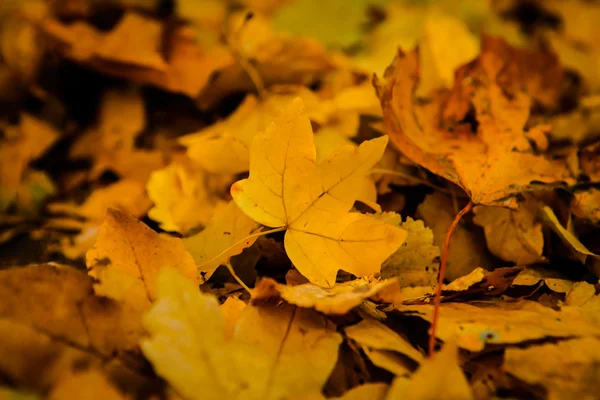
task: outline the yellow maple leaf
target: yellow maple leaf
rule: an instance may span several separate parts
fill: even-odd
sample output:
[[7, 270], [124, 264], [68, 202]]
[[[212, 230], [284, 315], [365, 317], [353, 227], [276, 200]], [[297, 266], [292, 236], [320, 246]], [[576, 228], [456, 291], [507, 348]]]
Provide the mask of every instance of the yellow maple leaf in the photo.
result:
[[287, 229], [284, 241], [286, 252], [298, 270], [314, 284], [331, 287], [335, 282], [337, 271], [342, 269], [358, 276], [364, 276], [379, 272], [382, 261], [399, 247], [407, 236], [405, 231], [370, 216], [348, 212], [357, 198], [358, 185], [368, 171], [381, 158], [388, 139], [384, 137], [364, 142], [358, 149], [342, 148], [317, 166], [311, 122], [303, 113], [302, 99], [297, 98], [275, 120], [265, 133], [255, 137], [251, 150], [249, 178], [234, 183], [230, 191], [236, 203], [245, 213], [258, 222], [269, 227]]
[[247, 216], [232, 201], [225, 206], [218, 209], [204, 230], [196, 235], [183, 239], [184, 246], [190, 253], [198, 266], [202, 281], [207, 281], [220, 265], [229, 263], [230, 258], [241, 253], [243, 249], [252, 245], [259, 236], [258, 235], [248, 236], [258, 228], [258, 224]]
[[186, 233], [195, 228], [208, 222], [216, 209], [225, 203], [209, 190], [209, 181], [212, 177], [206, 171], [186, 159], [172, 162], [167, 168], [153, 171], [146, 185], [149, 198], [154, 202], [154, 206], [148, 213], [150, 218], [160, 223], [161, 228], [167, 231]]
[[173, 268], [179, 270], [192, 282], [197, 283], [197, 269], [191, 256], [185, 249], [180, 239], [160, 236], [140, 221], [120, 211], [109, 209], [107, 215], [98, 235], [95, 247], [86, 253], [86, 264], [89, 270], [89, 274], [99, 281], [93, 286], [96, 293], [121, 301], [139, 311], [147, 309], [156, 298], [156, 279], [158, 271], [164, 267]]
[[201, 293], [196, 286], [176, 271], [165, 269], [158, 276], [158, 301], [144, 318], [144, 325], [151, 337], [141, 341], [141, 347], [146, 357], [150, 360], [158, 374], [165, 378], [180, 394], [189, 399], [229, 399], [240, 398], [253, 400], [289, 398], [293, 395], [310, 395], [319, 394], [335, 364], [341, 337], [320, 315], [310, 310], [297, 309], [292, 306], [282, 307], [270, 306], [258, 307], [248, 306], [241, 312], [231, 338], [227, 339], [223, 317], [216, 298], [212, 295]]

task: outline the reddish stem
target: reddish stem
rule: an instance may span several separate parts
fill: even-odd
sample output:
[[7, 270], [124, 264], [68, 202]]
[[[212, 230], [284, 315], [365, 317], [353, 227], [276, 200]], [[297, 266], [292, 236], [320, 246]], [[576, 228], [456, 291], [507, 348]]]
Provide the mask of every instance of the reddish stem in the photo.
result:
[[438, 282], [436, 289], [434, 304], [434, 310], [430, 335], [429, 340], [428, 353], [430, 357], [434, 354], [436, 332], [439, 315], [442, 288], [445, 275], [448, 255], [448, 251], [452, 235], [462, 217], [473, 208], [473, 203], [470, 201], [463, 209], [458, 212], [450, 226], [447, 232], [441, 256], [441, 264], [439, 273]]

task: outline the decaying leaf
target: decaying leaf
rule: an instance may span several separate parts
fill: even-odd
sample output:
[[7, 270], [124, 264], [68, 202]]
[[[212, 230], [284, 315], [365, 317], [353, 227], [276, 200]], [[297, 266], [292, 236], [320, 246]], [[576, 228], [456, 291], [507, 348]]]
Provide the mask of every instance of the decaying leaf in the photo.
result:
[[517, 275], [512, 283], [513, 285], [532, 286], [536, 285], [542, 282], [549, 288], [554, 291], [560, 293], [566, 293], [570, 291], [574, 282], [564, 278], [556, 271], [541, 267], [533, 266], [529, 266], [522, 271]]
[[406, 236], [405, 231], [371, 217], [357, 213], [348, 213], [357, 197], [356, 184], [380, 158], [387, 142], [385, 138], [364, 142], [357, 150], [343, 149], [317, 166], [311, 128], [308, 118], [302, 114], [303, 108], [302, 100], [297, 98], [273, 123], [263, 135], [256, 136], [252, 145], [249, 178], [235, 183], [231, 189], [232, 196], [240, 208], [255, 220], [266, 226], [287, 228], [285, 239], [286, 252], [298, 270], [312, 282], [322, 286], [333, 286], [337, 272], [341, 269], [362, 277], [379, 271], [382, 261], [400, 246]]
[[592, 188], [586, 191], [577, 192], [575, 195], [575, 199], [572, 208], [573, 214], [579, 218], [586, 219], [595, 224], [600, 224], [600, 190]]
[[126, 400], [127, 398], [114, 387], [107, 380], [102, 374], [94, 370], [81, 373], [70, 374], [66, 377], [61, 379], [58, 384], [54, 387], [52, 392], [49, 397], [51, 400], [74, 400], [84, 398], [91, 400]]
[[[323, 319], [309, 310], [298, 309], [292, 306], [281, 308], [270, 306], [245, 308], [237, 323], [234, 335], [230, 340], [225, 339], [223, 319], [215, 298], [206, 294], [201, 294], [191, 282], [173, 270], [163, 270], [158, 279], [158, 301], [145, 317], [144, 324], [151, 337], [142, 341], [142, 350], [153, 364], [156, 371], [171, 383], [178, 392], [190, 399], [217, 399], [237, 397], [252, 399], [273, 399], [296, 395], [318, 394], [334, 365], [341, 338]], [[176, 328], [172, 325], [172, 321], [181, 321]]]
[[[513, 89], [510, 98], [503, 94], [504, 88], [496, 83], [504, 71], [519, 70], [519, 64], [511, 65], [511, 60], [502, 58], [505, 49], [494, 39], [484, 37], [481, 55], [474, 64], [463, 68], [460, 75], [464, 81], [458, 80], [453, 97], [435, 98], [424, 104], [416, 103], [415, 92], [419, 77], [419, 69], [416, 52], [404, 53], [400, 51], [387, 71], [383, 80], [375, 80], [385, 117], [387, 130], [393, 144], [409, 158], [416, 163], [462, 187], [476, 205], [511, 206], [507, 197], [530, 189], [533, 181], [546, 183], [571, 182], [571, 177], [563, 163], [541, 155], [534, 154], [524, 135], [524, 126], [529, 115], [530, 99], [519, 87]], [[466, 103], [464, 111], [450, 113], [462, 120], [470, 104], [475, 108], [478, 125], [477, 132], [470, 132], [469, 126], [459, 125], [452, 129], [444, 129], [444, 119], [448, 119], [448, 107], [444, 116], [440, 106], [445, 101]], [[459, 102], [464, 93], [469, 93], [469, 97]]]

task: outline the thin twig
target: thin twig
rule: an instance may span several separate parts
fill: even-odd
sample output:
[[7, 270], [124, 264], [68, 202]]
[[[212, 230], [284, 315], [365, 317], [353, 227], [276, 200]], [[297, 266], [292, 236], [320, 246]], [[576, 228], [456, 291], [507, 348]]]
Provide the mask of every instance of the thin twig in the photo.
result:
[[441, 301], [441, 295], [443, 283], [445, 276], [448, 254], [449, 247], [452, 235], [462, 217], [472, 209], [473, 205], [472, 201], [470, 201], [462, 210], [461, 209], [455, 217], [447, 232], [441, 256], [441, 264], [439, 273], [438, 282], [436, 289], [434, 304], [434, 309], [431, 330], [429, 340], [428, 353], [430, 357], [434, 354], [436, 332], [439, 316], [439, 312]]

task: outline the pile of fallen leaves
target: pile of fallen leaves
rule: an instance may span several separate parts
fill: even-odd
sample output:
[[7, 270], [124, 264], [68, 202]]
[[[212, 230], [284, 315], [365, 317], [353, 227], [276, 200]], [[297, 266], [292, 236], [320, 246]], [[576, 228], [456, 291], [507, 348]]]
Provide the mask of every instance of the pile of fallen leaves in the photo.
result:
[[0, 2], [0, 392], [7, 398], [96, 399], [531, 399], [594, 399], [600, 396], [600, 48], [600, 1], [427, 0], [176, 0], [29, 0]]

